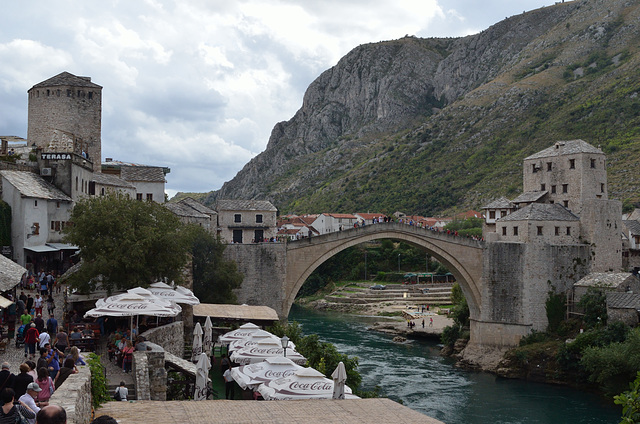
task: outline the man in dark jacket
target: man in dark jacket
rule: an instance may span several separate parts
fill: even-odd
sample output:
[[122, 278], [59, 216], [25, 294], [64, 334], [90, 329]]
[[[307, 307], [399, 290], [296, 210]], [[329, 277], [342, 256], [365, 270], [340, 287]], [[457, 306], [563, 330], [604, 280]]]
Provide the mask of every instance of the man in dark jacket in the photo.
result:
[[8, 362], [3, 362], [1, 366], [0, 377], [0, 391], [5, 388], [13, 388], [15, 376], [10, 372], [10, 366]]

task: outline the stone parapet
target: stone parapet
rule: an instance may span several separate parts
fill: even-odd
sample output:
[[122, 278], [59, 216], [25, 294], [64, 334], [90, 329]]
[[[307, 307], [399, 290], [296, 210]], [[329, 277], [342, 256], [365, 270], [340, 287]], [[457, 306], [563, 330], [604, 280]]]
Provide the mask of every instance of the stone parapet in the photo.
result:
[[58, 405], [64, 408], [67, 413], [67, 424], [87, 424], [91, 421], [92, 411], [91, 376], [91, 372], [89, 366], [81, 366], [78, 373], [70, 375], [64, 383], [54, 392], [49, 401], [51, 404]]
[[146, 338], [147, 341], [162, 346], [162, 349], [175, 355], [180, 357], [183, 355], [184, 347], [184, 330], [182, 321], [176, 321], [176, 322], [159, 327], [151, 329], [143, 333], [142, 336]]
[[146, 352], [141, 352], [134, 352], [133, 357], [132, 370], [136, 393], [137, 400], [151, 400], [148, 361]]

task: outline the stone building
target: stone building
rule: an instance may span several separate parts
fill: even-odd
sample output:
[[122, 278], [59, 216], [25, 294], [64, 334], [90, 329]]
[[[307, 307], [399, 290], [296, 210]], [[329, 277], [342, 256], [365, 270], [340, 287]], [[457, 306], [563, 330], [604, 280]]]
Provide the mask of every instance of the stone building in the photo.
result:
[[196, 201], [192, 198], [188, 197], [186, 198], [174, 203], [165, 203], [165, 207], [166, 207], [179, 217], [182, 222], [188, 224], [197, 224], [215, 235], [217, 231], [217, 212]]
[[114, 175], [130, 183], [135, 187], [137, 200], [154, 201], [158, 203], [165, 203], [165, 185], [166, 181], [165, 177], [171, 170], [167, 167], [149, 166], [119, 161], [115, 161], [108, 157], [102, 164], [101, 172], [105, 174]]
[[34, 144], [45, 153], [62, 151], [58, 149], [64, 144], [63, 152], [68, 153], [74, 153], [91, 162], [94, 171], [99, 172], [101, 160], [101, 113], [102, 87], [92, 82], [90, 77], [82, 77], [73, 75], [67, 72], [63, 72], [33, 86], [28, 92], [28, 131], [27, 138], [30, 144]]
[[277, 227], [276, 218], [277, 209], [271, 202], [258, 200], [217, 200], [215, 209], [218, 214], [218, 228], [221, 238], [227, 242], [232, 243], [246, 243], [268, 241], [276, 236]]

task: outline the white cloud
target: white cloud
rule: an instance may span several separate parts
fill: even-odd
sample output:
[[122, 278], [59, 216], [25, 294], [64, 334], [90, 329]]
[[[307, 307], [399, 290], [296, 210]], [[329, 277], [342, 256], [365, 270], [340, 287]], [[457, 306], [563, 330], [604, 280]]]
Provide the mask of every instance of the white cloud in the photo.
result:
[[0, 49], [0, 134], [26, 136], [27, 90], [32, 86], [62, 71], [92, 77], [92, 81], [103, 86], [103, 110], [102, 149], [104, 157], [171, 167], [166, 191], [207, 191], [218, 188], [266, 146], [272, 128], [279, 121], [290, 119], [301, 105], [304, 92], [313, 79], [358, 45], [411, 35], [422, 36], [461, 36], [483, 29], [507, 16], [549, 4], [553, 0], [488, 0], [484, 2], [473, 0], [351, 0], [301, 1], [291, 0], [242, 0], [231, 2], [202, 0], [180, 1], [161, 0], [94, 2], [70, 1], [57, 4], [55, 20], [48, 12], [51, 3], [47, 0], [4, 4]]

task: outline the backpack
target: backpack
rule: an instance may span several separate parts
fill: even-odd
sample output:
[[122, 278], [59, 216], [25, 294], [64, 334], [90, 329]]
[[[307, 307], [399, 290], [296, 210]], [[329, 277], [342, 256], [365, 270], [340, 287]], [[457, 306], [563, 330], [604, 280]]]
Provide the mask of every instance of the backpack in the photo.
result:
[[116, 387], [115, 393], [113, 397], [116, 401], [120, 401], [122, 400], [121, 397], [119, 390], [119, 386], [117, 389]]

